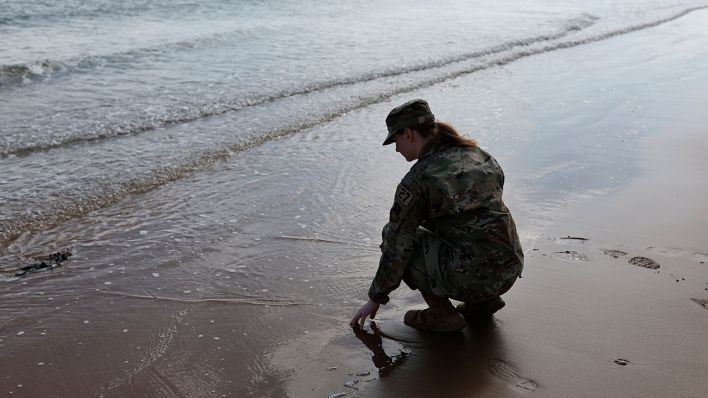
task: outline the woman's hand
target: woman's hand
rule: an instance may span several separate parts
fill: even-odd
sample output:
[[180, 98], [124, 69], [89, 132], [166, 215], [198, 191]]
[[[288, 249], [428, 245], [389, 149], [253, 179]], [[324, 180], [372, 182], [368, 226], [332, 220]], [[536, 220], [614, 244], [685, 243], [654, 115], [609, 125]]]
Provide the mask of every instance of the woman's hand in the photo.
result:
[[374, 318], [380, 306], [379, 304], [369, 300], [366, 304], [361, 307], [355, 314], [350, 323], [351, 327], [355, 328], [364, 326], [365, 319], [370, 315], [370, 320]]

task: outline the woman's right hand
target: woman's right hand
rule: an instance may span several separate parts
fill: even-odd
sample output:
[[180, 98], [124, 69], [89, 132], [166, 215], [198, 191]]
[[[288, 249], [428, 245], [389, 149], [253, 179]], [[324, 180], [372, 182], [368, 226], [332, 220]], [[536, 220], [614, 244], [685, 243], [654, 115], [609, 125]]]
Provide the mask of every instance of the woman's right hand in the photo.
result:
[[356, 312], [354, 316], [350, 322], [350, 326], [353, 328], [363, 327], [365, 322], [368, 315], [372, 320], [374, 318], [380, 306], [381, 305], [377, 303], [370, 300], [365, 304]]

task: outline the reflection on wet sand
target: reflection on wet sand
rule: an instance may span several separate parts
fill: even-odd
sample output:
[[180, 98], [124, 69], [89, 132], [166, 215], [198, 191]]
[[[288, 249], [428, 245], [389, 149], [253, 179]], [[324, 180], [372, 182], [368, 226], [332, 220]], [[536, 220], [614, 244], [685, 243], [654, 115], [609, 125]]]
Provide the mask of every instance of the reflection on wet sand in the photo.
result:
[[[471, 396], [487, 387], [492, 375], [517, 389], [533, 390], [538, 385], [531, 380], [520, 376], [507, 359], [501, 359], [504, 355], [501, 333], [497, 326], [498, 321], [490, 318], [475, 322], [460, 333], [440, 334], [421, 332], [403, 325], [390, 325], [391, 332], [382, 331], [375, 322], [371, 322], [370, 331], [363, 329], [355, 329], [354, 334], [373, 354], [372, 361], [379, 370], [380, 378], [377, 383], [368, 384], [361, 392], [364, 396], [383, 396], [390, 397], [427, 396], [450, 397]], [[386, 339], [405, 344], [405, 348], [397, 353], [388, 353], [383, 349]]]
[[389, 356], [383, 348], [383, 335], [373, 320], [370, 324], [371, 333], [367, 332], [366, 327], [357, 327], [353, 329], [355, 335], [366, 347], [370, 349], [373, 354], [372, 359], [374, 365], [379, 371], [379, 376], [384, 376], [403, 362], [410, 353], [410, 349], [403, 348], [396, 354]]

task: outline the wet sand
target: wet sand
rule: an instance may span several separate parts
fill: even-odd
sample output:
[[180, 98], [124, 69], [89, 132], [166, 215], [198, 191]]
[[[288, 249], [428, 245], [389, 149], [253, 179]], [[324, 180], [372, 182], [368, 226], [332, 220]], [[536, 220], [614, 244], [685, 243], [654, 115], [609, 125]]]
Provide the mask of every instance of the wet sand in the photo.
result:
[[[469, 75], [356, 110], [326, 124], [241, 153], [191, 177], [17, 241], [3, 253], [31, 254], [73, 245], [76, 255], [59, 269], [0, 283], [0, 393], [16, 396], [189, 396], [324, 397], [339, 393], [360, 397], [571, 396], [707, 396], [708, 264], [708, 183], [706, 116], [708, 81], [705, 41], [708, 12], [698, 12], [665, 25], [576, 48], [548, 53]], [[375, 325], [356, 335], [346, 324], [363, 300], [378, 259], [379, 235], [396, 182], [409, 167], [390, 148], [380, 148], [384, 117], [390, 108], [411, 97], [427, 97], [440, 117], [469, 132], [482, 123], [495, 128], [471, 133], [499, 159], [507, 174], [506, 200], [516, 218], [528, 258], [523, 277], [505, 297], [508, 306], [487, 322], [468, 327], [463, 334], [444, 338], [419, 333], [401, 324], [404, 311], [423, 306], [417, 294], [402, 286], [380, 312]], [[631, 259], [641, 256], [653, 260], [660, 268], [643, 268]]]

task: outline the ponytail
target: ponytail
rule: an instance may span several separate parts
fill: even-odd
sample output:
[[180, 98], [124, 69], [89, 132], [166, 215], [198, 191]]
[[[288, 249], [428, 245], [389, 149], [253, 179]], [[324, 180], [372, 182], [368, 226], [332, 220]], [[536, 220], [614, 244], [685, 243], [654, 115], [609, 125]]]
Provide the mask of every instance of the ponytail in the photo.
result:
[[460, 135], [453, 126], [446, 122], [434, 121], [434, 122], [422, 124], [411, 128], [417, 130], [424, 138], [429, 136], [433, 139], [438, 139], [442, 144], [450, 146], [461, 147], [477, 147], [477, 142], [473, 139]]

